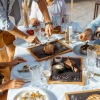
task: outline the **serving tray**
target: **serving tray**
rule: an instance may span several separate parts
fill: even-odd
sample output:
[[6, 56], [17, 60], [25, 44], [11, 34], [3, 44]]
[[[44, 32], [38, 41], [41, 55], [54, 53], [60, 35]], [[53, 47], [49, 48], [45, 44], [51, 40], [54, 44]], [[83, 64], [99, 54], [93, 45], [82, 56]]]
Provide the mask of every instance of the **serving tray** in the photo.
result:
[[[73, 84], [84, 85], [84, 79], [83, 72], [82, 71], [84, 67], [84, 63], [83, 58], [79, 57], [78, 58], [74, 57], [62, 57], [62, 61], [59, 63], [63, 63], [64, 64], [64, 68], [65, 68], [64, 71], [58, 74], [55, 74], [53, 71], [53, 66], [59, 62], [55, 62], [54, 57], [51, 61], [51, 73], [52, 73], [48, 80], [48, 84]], [[78, 70], [78, 72], [73, 72], [71, 68], [69, 69], [65, 67], [65, 66], [66, 66], [64, 62], [66, 61], [64, 60], [68, 60], [66, 59], [73, 60], [75, 62], [75, 66]]]
[[35, 57], [37, 61], [42, 61], [53, 57], [59, 54], [59, 55], [62, 54], [67, 53], [72, 51], [72, 49], [68, 46], [63, 43], [59, 40], [54, 40], [56, 41], [49, 42], [55, 46], [54, 54], [48, 55], [49, 54], [45, 54], [45, 51], [44, 53], [43, 49], [46, 44], [43, 44], [36, 47], [32, 47], [28, 48], [27, 49], [33, 57]]
[[[66, 93], [65, 96], [66, 100], [100, 100], [100, 89], [96, 89], [98, 90], [92, 90], [82, 91], [76, 92]], [[95, 96], [98, 97], [95, 95], [99, 95], [98, 99], [94, 98]], [[90, 98], [90, 96], [91, 96], [91, 97]]]

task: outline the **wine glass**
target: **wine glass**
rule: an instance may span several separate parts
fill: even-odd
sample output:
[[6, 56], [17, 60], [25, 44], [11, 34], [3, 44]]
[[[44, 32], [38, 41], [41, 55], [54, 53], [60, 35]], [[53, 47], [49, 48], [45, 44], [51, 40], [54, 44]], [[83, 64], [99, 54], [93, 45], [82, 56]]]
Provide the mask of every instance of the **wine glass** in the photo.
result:
[[84, 85], [83, 90], [92, 89], [92, 87], [91, 86], [87, 86], [89, 85], [89, 79], [91, 79], [94, 75], [94, 68], [96, 65], [96, 53], [97, 49], [93, 46], [89, 46], [87, 49], [87, 54], [86, 63], [86, 67], [83, 72], [84, 72], [84, 75], [87, 81], [87, 85], [85, 87]]
[[46, 61], [42, 61], [44, 62], [41, 62], [41, 68], [40, 69], [42, 77], [42, 81], [41, 84], [42, 82], [41, 87], [43, 88], [47, 88], [48, 87], [47, 82], [48, 79], [51, 75], [51, 69], [49, 65], [48, 65]]
[[85, 68], [83, 72], [86, 79], [86, 85], [82, 87], [84, 88], [81, 89], [85, 90], [92, 89], [91, 85], [90, 87], [89, 84], [90, 80], [94, 75], [93, 68], [92, 70], [88, 69], [90, 67], [86, 68]]

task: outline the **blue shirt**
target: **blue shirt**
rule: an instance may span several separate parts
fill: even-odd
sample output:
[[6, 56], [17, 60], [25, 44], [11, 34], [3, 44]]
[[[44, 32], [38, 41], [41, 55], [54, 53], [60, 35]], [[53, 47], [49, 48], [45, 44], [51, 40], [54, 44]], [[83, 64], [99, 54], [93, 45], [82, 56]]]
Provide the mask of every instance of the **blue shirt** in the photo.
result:
[[100, 25], [100, 14], [96, 19], [91, 22], [87, 27], [88, 28], [92, 30], [92, 33], [95, 33], [98, 27], [99, 29]]

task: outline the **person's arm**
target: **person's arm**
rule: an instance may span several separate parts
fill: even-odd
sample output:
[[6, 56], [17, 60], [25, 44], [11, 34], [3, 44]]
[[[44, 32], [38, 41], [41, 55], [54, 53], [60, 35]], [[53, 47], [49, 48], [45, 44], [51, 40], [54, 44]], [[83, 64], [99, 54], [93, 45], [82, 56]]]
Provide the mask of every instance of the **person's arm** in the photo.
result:
[[97, 28], [100, 27], [100, 15], [88, 25], [86, 29], [90, 29], [92, 32], [91, 34], [95, 32], [96, 32]]
[[15, 80], [11, 80], [7, 82], [2, 84], [1, 86], [0, 84], [0, 89], [2, 92], [8, 89], [19, 88], [24, 84], [24, 81], [21, 79], [13, 79]]
[[28, 42], [33, 43], [37, 43], [35, 42], [40, 43], [38, 39], [36, 38], [38, 37], [33, 36], [29, 36], [25, 34], [21, 31], [17, 29], [14, 25], [7, 17], [6, 13], [1, 4], [0, 2], [0, 29], [3, 30], [9, 31], [10, 33], [18, 37], [23, 39]]
[[47, 35], [48, 39], [52, 34], [52, 30], [53, 28], [51, 20], [48, 12], [45, 0], [39, 0], [38, 3], [38, 5], [44, 17], [45, 25], [45, 31]]
[[9, 62], [0, 62], [0, 69], [7, 68], [5, 67], [10, 67], [14, 66], [23, 62], [27, 62], [26, 61], [25, 59], [21, 57], [18, 57], [13, 60]]
[[89, 36], [95, 32], [97, 32], [95, 31], [99, 28], [97, 27], [100, 27], [100, 15], [88, 25], [85, 31], [86, 32], [81, 33], [79, 36], [79, 40], [85, 41], [85, 40], [89, 39]]
[[47, 8], [45, 0], [39, 0], [38, 3], [38, 5], [44, 17], [45, 23], [51, 22], [51, 21]]

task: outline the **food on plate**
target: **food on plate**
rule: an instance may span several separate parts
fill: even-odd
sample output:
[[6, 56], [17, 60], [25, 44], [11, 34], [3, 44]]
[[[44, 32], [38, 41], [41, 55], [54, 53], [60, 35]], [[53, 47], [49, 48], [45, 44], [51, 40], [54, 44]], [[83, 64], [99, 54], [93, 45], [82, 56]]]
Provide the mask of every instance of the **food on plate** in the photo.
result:
[[98, 94], [93, 94], [89, 96], [86, 100], [100, 100], [100, 95]]
[[100, 55], [100, 45], [96, 44], [93, 45], [97, 48], [97, 55]]
[[26, 32], [30, 35], [34, 35], [34, 30], [27, 30]]
[[39, 92], [40, 91], [35, 91], [37, 92], [30, 90], [32, 91], [29, 91], [23, 92], [17, 95], [14, 99], [15, 100], [46, 100], [46, 96]]
[[20, 70], [17, 71], [19, 72], [29, 72], [29, 66], [28, 65], [24, 65], [22, 69]]
[[60, 63], [53, 65], [53, 73], [55, 74], [59, 74], [63, 72], [65, 68], [64, 69], [64, 64], [63, 63]]
[[81, 46], [80, 49], [80, 51], [81, 53], [86, 55], [87, 53], [87, 48], [90, 46], [87, 41], [86, 44]]
[[69, 59], [69, 56], [68, 59], [64, 62], [66, 66], [66, 68], [69, 68], [67, 69], [71, 68], [73, 72], [78, 72], [78, 70], [75, 66], [75, 62], [74, 61]]
[[52, 44], [46, 44], [43, 49], [43, 50], [45, 53], [46, 54], [54, 54], [54, 52], [55, 46]]

